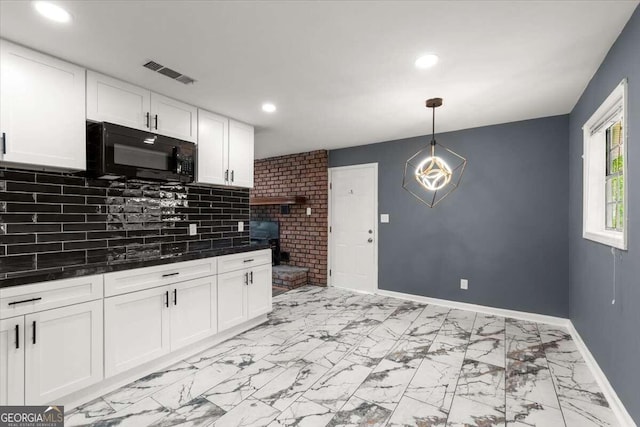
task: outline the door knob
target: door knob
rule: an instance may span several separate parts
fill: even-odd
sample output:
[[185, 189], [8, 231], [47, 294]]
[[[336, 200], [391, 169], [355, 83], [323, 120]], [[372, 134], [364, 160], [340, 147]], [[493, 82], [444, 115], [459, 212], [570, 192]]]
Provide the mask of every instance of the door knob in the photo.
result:
[[373, 241], [373, 238], [369, 238], [368, 241], [370, 243], [374, 242]]

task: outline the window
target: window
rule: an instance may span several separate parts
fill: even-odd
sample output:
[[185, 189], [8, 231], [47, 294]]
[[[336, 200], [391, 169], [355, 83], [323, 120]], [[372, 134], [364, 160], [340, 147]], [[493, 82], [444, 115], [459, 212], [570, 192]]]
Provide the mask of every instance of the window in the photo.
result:
[[614, 90], [583, 127], [584, 137], [584, 153], [583, 234], [584, 238], [621, 249], [627, 250], [627, 213], [626, 208], [628, 194], [625, 177], [627, 173], [626, 154], [628, 125], [626, 111], [626, 102], [627, 82], [625, 78]]

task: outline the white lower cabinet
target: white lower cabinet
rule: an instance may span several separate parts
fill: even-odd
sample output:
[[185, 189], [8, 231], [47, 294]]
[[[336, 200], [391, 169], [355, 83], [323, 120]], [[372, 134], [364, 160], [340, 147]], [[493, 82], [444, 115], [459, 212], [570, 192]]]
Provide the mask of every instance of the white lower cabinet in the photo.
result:
[[217, 332], [216, 317], [216, 276], [207, 277], [111, 297], [105, 299], [105, 376], [111, 376], [157, 358], [179, 348], [202, 339]]
[[253, 267], [250, 271], [249, 283], [247, 287], [247, 310], [248, 318], [254, 318], [272, 311], [272, 266], [270, 264]]
[[55, 402], [55, 400], [70, 393], [98, 382], [103, 379], [103, 312], [102, 301], [98, 300], [54, 309], [8, 319], [0, 320], [0, 371], [2, 379], [0, 393], [0, 405], [22, 404], [35, 405]]
[[170, 285], [141, 291], [135, 292], [104, 299], [105, 315], [105, 376], [111, 376], [166, 354], [170, 351], [169, 311], [170, 303], [169, 299]]
[[36, 404], [53, 403], [58, 398], [103, 380], [103, 310], [102, 301], [93, 301], [32, 314], [25, 316], [25, 404]]
[[7, 405], [24, 405], [24, 347], [24, 316], [16, 316], [18, 317], [0, 320], [0, 379], [0, 406]]
[[171, 319], [171, 351], [198, 341], [217, 332], [217, 306], [216, 275], [204, 278], [180, 283], [174, 286], [172, 298]]
[[219, 303], [218, 316], [219, 331], [225, 330], [271, 311], [272, 307], [272, 264], [264, 264], [249, 268], [223, 273], [218, 276], [218, 299]]
[[219, 303], [218, 312], [218, 325], [220, 332], [242, 323], [248, 319], [246, 301], [248, 274], [248, 270], [239, 270], [218, 275], [218, 299]]

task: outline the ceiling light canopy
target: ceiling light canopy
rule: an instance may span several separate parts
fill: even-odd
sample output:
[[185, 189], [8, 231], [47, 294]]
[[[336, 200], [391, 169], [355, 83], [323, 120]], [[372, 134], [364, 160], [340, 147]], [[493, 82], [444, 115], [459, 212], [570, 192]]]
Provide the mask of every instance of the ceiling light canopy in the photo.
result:
[[[423, 148], [406, 161], [403, 180], [403, 188], [423, 203], [432, 208], [458, 187], [465, 169], [467, 160], [448, 148], [437, 143], [435, 137], [435, 109], [442, 105], [442, 98], [433, 98], [426, 101], [426, 107], [432, 109], [432, 137], [429, 147]], [[439, 147], [438, 153], [435, 151]]]
[[276, 111], [276, 107], [273, 103], [265, 102], [267, 103], [263, 103], [262, 108], [263, 111], [268, 113], [272, 113]]
[[53, 21], [61, 23], [67, 23], [71, 21], [71, 14], [61, 7], [53, 3], [46, 1], [35, 1], [33, 4], [36, 11], [46, 18]]
[[437, 63], [439, 59], [437, 55], [433, 54], [426, 54], [416, 59], [415, 64], [416, 68], [421, 69], [425, 69], [429, 68], [433, 66]]

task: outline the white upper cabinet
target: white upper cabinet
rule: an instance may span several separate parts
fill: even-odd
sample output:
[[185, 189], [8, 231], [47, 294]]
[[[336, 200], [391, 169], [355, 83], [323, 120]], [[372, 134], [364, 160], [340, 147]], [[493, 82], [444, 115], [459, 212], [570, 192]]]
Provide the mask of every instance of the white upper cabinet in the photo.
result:
[[87, 71], [87, 98], [86, 111], [87, 119], [99, 122], [107, 122], [142, 130], [149, 130], [158, 134], [192, 142], [197, 142], [197, 108], [193, 106], [153, 92], [143, 88], [91, 71]]
[[151, 125], [150, 120], [151, 91], [92, 71], [87, 71], [87, 88], [86, 111], [87, 119], [93, 121], [114, 123], [141, 130], [149, 130]]
[[86, 170], [85, 143], [85, 69], [49, 56], [22, 47], [0, 39], [0, 131], [3, 137], [0, 143], [0, 161], [26, 166], [59, 169]]
[[233, 186], [251, 188], [253, 188], [254, 174], [254, 129], [252, 126], [232, 120], [230, 120], [229, 129], [229, 141], [228, 158], [230, 174], [228, 183]]
[[151, 125], [156, 133], [167, 136], [192, 142], [197, 142], [197, 108], [173, 99], [151, 92]]
[[228, 178], [228, 156], [229, 126], [229, 119], [207, 111], [198, 109], [198, 139], [197, 162], [197, 183], [225, 185]]

